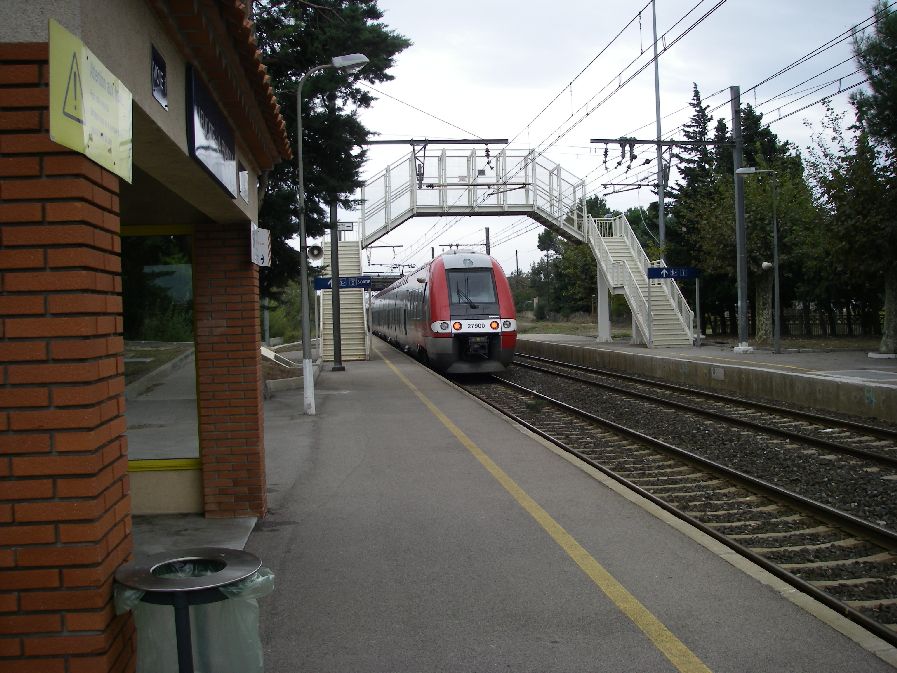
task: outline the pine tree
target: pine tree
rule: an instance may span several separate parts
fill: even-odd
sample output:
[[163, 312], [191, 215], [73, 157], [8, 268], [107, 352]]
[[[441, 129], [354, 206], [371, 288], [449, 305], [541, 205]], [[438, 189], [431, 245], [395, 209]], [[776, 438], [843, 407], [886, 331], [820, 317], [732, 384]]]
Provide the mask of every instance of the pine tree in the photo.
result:
[[873, 33], [865, 38], [858, 36], [854, 43], [854, 54], [860, 68], [868, 79], [869, 91], [856, 94], [852, 98], [860, 122], [870, 137], [883, 151], [886, 161], [879, 164], [877, 174], [886, 185], [885, 218], [880, 236], [877, 241], [879, 255], [869, 263], [880, 268], [884, 283], [884, 323], [880, 352], [885, 353], [897, 353], [897, 269], [893, 262], [897, 255], [897, 219], [893, 195], [897, 192], [897, 170], [894, 165], [897, 158], [897, 15], [885, 2], [878, 2], [875, 6], [877, 17]]
[[670, 209], [673, 220], [669, 228], [667, 260], [672, 265], [694, 266], [695, 262], [695, 235], [700, 223], [695, 211], [696, 205], [711, 194], [714, 176], [713, 171], [713, 158], [709, 127], [712, 120], [708, 112], [709, 106], [703, 106], [697, 84], [693, 84], [693, 97], [690, 104], [693, 110], [692, 118], [683, 126], [683, 138], [693, 144], [677, 146], [673, 155], [677, 162], [679, 182], [668, 190], [673, 203]]
[[[351, 74], [334, 69], [323, 70], [307, 78], [302, 92], [303, 162], [307, 233], [312, 237], [322, 234], [328, 225], [330, 196], [336, 194], [342, 207], [352, 207], [351, 196], [361, 184], [360, 176], [369, 132], [358, 119], [355, 110], [370, 107], [376, 98], [358, 82], [378, 83], [394, 79], [387, 71], [394, 65], [394, 57], [411, 44], [406, 38], [390, 30], [381, 21], [383, 14], [375, 0], [317, 0], [313, 3], [294, 0], [259, 0], [253, 4], [253, 16], [258, 44], [284, 118], [292, 147], [296, 147], [296, 89], [300, 77], [314, 66], [326, 64], [335, 56], [350, 53], [364, 53], [370, 62], [358, 72]], [[298, 232], [297, 171], [295, 159], [278, 165], [263, 179], [259, 223], [272, 232], [272, 264], [260, 277], [263, 295], [276, 296], [296, 274], [299, 264], [298, 252], [287, 243]]]

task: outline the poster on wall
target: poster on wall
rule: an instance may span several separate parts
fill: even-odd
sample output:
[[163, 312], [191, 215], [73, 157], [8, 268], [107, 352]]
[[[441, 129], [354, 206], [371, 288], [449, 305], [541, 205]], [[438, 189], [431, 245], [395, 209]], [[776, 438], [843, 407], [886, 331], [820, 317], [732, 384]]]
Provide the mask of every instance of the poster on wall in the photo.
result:
[[132, 182], [132, 94], [79, 39], [54, 20], [49, 19], [50, 109], [50, 136], [53, 141], [83, 154], [129, 183]]

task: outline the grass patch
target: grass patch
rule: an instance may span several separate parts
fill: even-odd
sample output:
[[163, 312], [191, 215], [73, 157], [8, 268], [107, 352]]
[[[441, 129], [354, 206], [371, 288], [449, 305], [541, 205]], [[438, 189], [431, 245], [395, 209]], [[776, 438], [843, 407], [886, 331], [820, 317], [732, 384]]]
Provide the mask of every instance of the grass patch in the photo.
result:
[[[518, 334], [558, 334], [582, 336], [597, 338], [597, 323], [577, 320], [571, 321], [536, 321], [517, 318]], [[612, 326], [612, 335], [614, 339], [619, 339], [631, 337], [631, 330], [627, 327]]]

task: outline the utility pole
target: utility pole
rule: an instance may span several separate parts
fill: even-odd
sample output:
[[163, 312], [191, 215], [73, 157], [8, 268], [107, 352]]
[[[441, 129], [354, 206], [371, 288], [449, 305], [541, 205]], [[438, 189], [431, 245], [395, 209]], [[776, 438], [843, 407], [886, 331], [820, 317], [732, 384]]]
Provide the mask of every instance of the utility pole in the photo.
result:
[[341, 330], [340, 297], [339, 256], [339, 239], [337, 217], [337, 195], [331, 195], [330, 212], [331, 271], [332, 324], [332, 330], [334, 362], [331, 371], [339, 372], [345, 370], [341, 357]]
[[489, 227], [485, 227], [485, 246], [486, 254], [489, 255], [491, 254], [490, 237], [490, 232]]
[[[332, 332], [334, 361], [331, 370], [337, 372], [345, 371], [341, 357], [341, 328], [339, 257], [339, 239], [337, 210], [338, 194], [330, 194], [330, 228], [331, 262]], [[330, 112], [335, 118], [336, 106], [336, 93], [331, 91], [328, 95]]]
[[656, 10], [656, 0], [653, 0], [652, 5], [653, 30], [654, 42], [653, 49], [655, 81], [656, 121], [657, 158], [658, 206], [659, 242], [662, 248], [665, 244], [665, 183], [661, 140], [662, 142], [661, 122], [659, 76], [658, 44]]
[[737, 263], [736, 267], [738, 304], [738, 339], [739, 343], [734, 350], [741, 353], [749, 352], [753, 350], [748, 344], [747, 301], [747, 265], [744, 191], [743, 176], [737, 172], [742, 165], [743, 157], [743, 145], [740, 106], [740, 87], [731, 85], [730, 90], [732, 125], [732, 132], [734, 143], [733, 156], [735, 212], [736, 220], [736, 243]]

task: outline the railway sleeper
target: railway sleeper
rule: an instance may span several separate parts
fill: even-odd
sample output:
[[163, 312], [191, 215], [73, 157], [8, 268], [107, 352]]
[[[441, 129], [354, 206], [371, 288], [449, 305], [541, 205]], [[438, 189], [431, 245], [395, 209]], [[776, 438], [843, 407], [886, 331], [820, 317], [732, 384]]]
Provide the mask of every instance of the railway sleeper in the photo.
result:
[[[866, 600], [849, 600], [843, 602], [853, 608], [879, 608], [885, 606], [897, 606], [897, 598], [876, 598], [878, 599]], [[893, 629], [893, 625], [888, 625], [892, 627]]]
[[685, 508], [694, 507], [701, 505], [708, 506], [722, 506], [739, 504], [748, 505], [755, 503], [760, 502], [759, 498], [755, 496], [751, 496], [727, 499], [718, 499], [720, 500], [706, 498], [700, 499], [685, 500], [688, 496], [672, 496], [670, 500], [675, 500], [679, 505]]
[[882, 552], [871, 556], [839, 560], [797, 563], [789, 564], [788, 563], [778, 564], [784, 569], [789, 570], [803, 570], [815, 568], [832, 568], [851, 564], [862, 563], [884, 563], [888, 562], [892, 563], [897, 561], [897, 557], [889, 552]]
[[793, 531], [781, 532], [780, 531], [774, 532], [746, 534], [735, 534], [727, 536], [735, 540], [754, 538], [768, 538], [772, 539], [798, 535], [815, 535], [826, 534], [836, 529], [826, 526], [816, 526], [816, 527]]
[[809, 551], [837, 547], [848, 548], [865, 544], [865, 541], [854, 538], [843, 538], [845, 539], [831, 541], [817, 544], [811, 544], [764, 548], [756, 547], [751, 547], [751, 551], [760, 554], [766, 554], [774, 552], [794, 552]]
[[813, 581], [812, 584], [820, 588], [848, 587], [853, 586], [862, 586], [870, 584], [880, 583], [890, 581], [897, 581], [897, 576], [891, 576], [882, 578], [869, 577], [857, 578], [848, 578], [835, 580]]
[[724, 528], [728, 526], [732, 527], [737, 526], [742, 527], [746, 525], [752, 525], [761, 526], [768, 525], [772, 523], [792, 523], [798, 521], [802, 518], [802, 515], [793, 515], [772, 519], [764, 520], [729, 522], [721, 522], [712, 524], [708, 524], [715, 528]]

